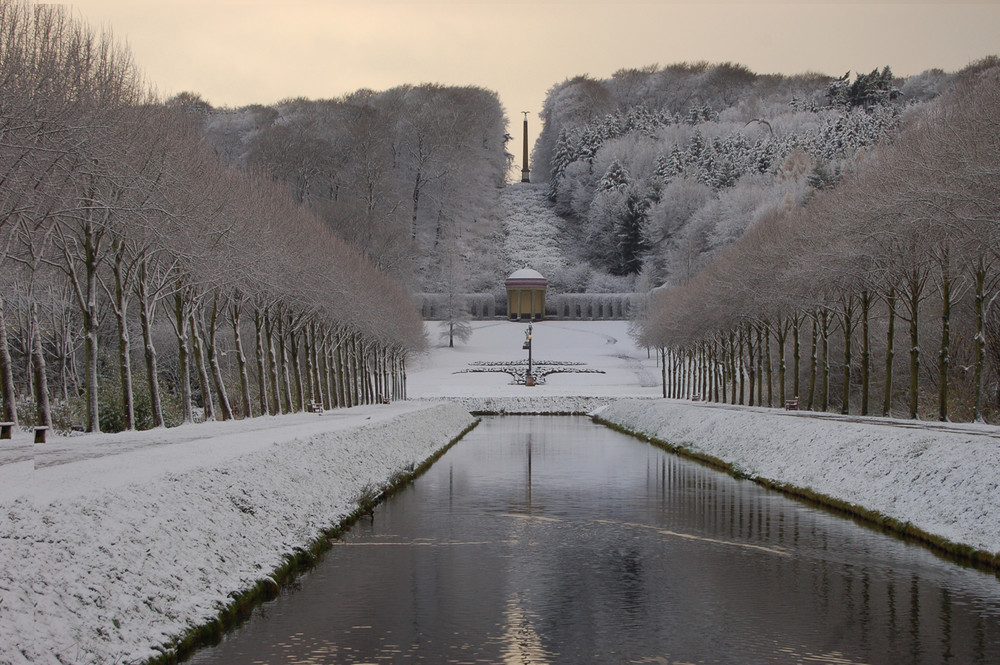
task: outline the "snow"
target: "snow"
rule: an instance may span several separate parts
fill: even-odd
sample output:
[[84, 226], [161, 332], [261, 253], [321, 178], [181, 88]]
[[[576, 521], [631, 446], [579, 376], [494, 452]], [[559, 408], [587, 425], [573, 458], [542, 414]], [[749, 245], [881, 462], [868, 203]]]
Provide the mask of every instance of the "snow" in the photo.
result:
[[668, 400], [648, 401], [618, 401], [600, 410], [600, 418], [633, 432], [727, 462], [749, 476], [812, 491], [915, 526], [923, 532], [1000, 556], [1000, 521], [993, 510], [1000, 502], [1000, 429], [988, 426], [898, 422], [875, 418], [866, 419], [738, 407]]
[[543, 280], [545, 279], [542, 274], [535, 270], [528, 268], [523, 268], [518, 270], [517, 270], [508, 277], [508, 280], [528, 279], [529, 280]]
[[38, 463], [15, 461], [1, 466], [0, 571], [0, 663], [18, 664], [139, 662], [157, 654], [156, 648], [193, 627], [213, 619], [230, 598], [268, 577], [287, 558], [353, 511], [360, 491], [430, 457], [474, 421], [467, 411], [454, 404], [400, 403], [327, 412], [191, 426], [140, 434], [106, 435], [58, 440], [50, 450], [36, 446]]
[[561, 220], [553, 211], [546, 197], [546, 185], [517, 183], [504, 188], [501, 194], [499, 208], [505, 235], [502, 251], [505, 264], [512, 270], [528, 267], [550, 279], [565, 268], [568, 263], [557, 240], [564, 237]]
[[[467, 344], [434, 348], [425, 356], [418, 358], [408, 366], [408, 398], [462, 398], [466, 399], [529, 398], [533, 401], [545, 398], [554, 405], [553, 397], [655, 397], [660, 394], [659, 373], [654, 354], [648, 357], [645, 348], [637, 348], [628, 333], [628, 321], [578, 321], [546, 320], [532, 324], [532, 357], [537, 365], [548, 361], [583, 362], [582, 368], [602, 370], [605, 374], [555, 374], [548, 376], [544, 385], [529, 387], [513, 384], [511, 376], [501, 373], [455, 373], [469, 368], [473, 362], [495, 362], [527, 360], [527, 351], [522, 349], [527, 323], [499, 320], [473, 322], [473, 333]], [[430, 322], [427, 327], [429, 337], [436, 327]]]
[[474, 322], [469, 343], [435, 348], [408, 363], [409, 401], [325, 412], [202, 424], [146, 432], [55, 437], [46, 445], [32, 445], [27, 432], [0, 443], [0, 664], [92, 664], [141, 662], [184, 631], [212, 620], [232, 597], [270, 575], [287, 557], [352, 511], [361, 490], [429, 457], [473, 422], [468, 410], [507, 413], [593, 413], [626, 429], [723, 460], [748, 475], [811, 490], [874, 511], [943, 538], [989, 552], [1000, 552], [1000, 521], [990, 512], [1000, 501], [1000, 427], [853, 418], [661, 399], [656, 355], [633, 345], [626, 321], [544, 321], [533, 324], [533, 361], [577, 362], [604, 374], [552, 374], [543, 386], [515, 385], [507, 374], [459, 373], [475, 363], [526, 361], [525, 324], [498, 320]]

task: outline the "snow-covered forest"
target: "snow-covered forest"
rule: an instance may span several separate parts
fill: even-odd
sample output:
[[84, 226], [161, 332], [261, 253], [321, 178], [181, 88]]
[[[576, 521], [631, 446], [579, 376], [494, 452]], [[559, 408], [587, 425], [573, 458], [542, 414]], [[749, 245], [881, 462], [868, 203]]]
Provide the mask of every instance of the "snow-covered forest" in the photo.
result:
[[[640, 327], [643, 340], [660, 350], [672, 372], [664, 374], [664, 394], [780, 407], [786, 399], [798, 398], [802, 408], [855, 413], [970, 420], [995, 419], [1000, 408], [1000, 349], [996, 304], [1000, 291], [998, 220], [1000, 211], [1000, 61], [989, 57], [950, 77], [936, 77], [946, 88], [934, 100], [896, 108], [893, 87], [875, 103], [830, 112], [861, 126], [898, 127], [885, 141], [857, 143], [839, 158], [823, 161], [816, 152], [793, 146], [777, 172], [744, 175], [724, 192], [737, 192], [745, 179], [759, 180], [761, 187], [744, 190], [745, 202], [762, 192], [766, 205], [748, 205], [734, 218], [742, 234], [719, 233], [724, 217], [701, 228], [699, 243], [690, 253], [699, 259], [694, 271], [668, 268], [667, 285], [655, 291]], [[666, 187], [697, 187], [703, 171], [696, 169], [694, 178], [677, 175]], [[682, 248], [692, 240], [687, 228], [705, 219], [700, 211], [676, 235]], [[787, 186], [783, 199], [765, 193]], [[833, 93], [847, 81], [834, 81]]]
[[888, 67], [852, 77], [756, 75], [741, 65], [700, 63], [620, 71], [606, 81], [577, 76], [550, 89], [542, 114], [545, 125], [532, 153], [536, 173], [546, 176], [556, 210], [570, 220], [585, 259], [614, 275], [645, 275], [645, 284], [683, 284], [717, 251], [729, 244], [768, 212], [802, 202], [814, 191], [835, 186], [858, 153], [894, 136], [906, 110], [936, 96], [951, 77], [937, 70], [904, 80], [895, 78]]
[[[405, 357], [424, 345], [423, 326], [407, 291], [369, 258], [341, 239], [317, 211], [299, 201], [264, 168], [229, 168], [205, 140], [200, 116], [178, 100], [164, 105], [155, 97], [126, 48], [108, 30], [98, 31], [83, 23], [67, 7], [0, 0], [0, 400], [0, 420], [17, 424], [94, 431], [156, 427], [201, 418], [225, 419], [306, 409], [312, 401], [327, 406], [355, 404], [404, 395]], [[370, 182], [371, 210], [379, 210], [381, 192], [375, 174]], [[359, 147], [359, 159], [383, 154]]]
[[509, 166], [507, 120], [496, 93], [477, 87], [450, 87], [429, 85], [403, 86], [380, 92], [361, 90], [342, 98], [316, 101], [292, 98], [272, 106], [253, 106], [236, 109], [212, 109], [193, 94], [179, 95], [169, 102], [194, 110], [202, 118], [207, 138], [229, 164], [263, 173], [289, 186], [296, 201], [387, 273], [420, 290], [439, 291], [450, 281], [449, 256], [481, 257], [468, 272], [462, 288], [480, 289], [475, 276], [490, 271], [491, 235], [497, 232], [496, 202]]

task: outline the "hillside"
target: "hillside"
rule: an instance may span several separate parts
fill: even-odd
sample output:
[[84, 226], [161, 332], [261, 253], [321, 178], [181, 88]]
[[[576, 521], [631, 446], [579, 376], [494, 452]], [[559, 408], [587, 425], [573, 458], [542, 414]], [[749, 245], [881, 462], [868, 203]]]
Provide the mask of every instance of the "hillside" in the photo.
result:
[[534, 172], [547, 181], [549, 196], [592, 266], [622, 276], [645, 274], [649, 284], [682, 284], [691, 278], [712, 255], [732, 243], [766, 214], [805, 202], [815, 191], [833, 188], [853, 168], [856, 157], [895, 136], [907, 113], [937, 96], [953, 77], [937, 70], [906, 79], [894, 76], [889, 68], [838, 78], [814, 74], [795, 76], [758, 75], [739, 65], [699, 64], [620, 71], [605, 81], [578, 76], [551, 88], [543, 109], [544, 128], [533, 149]]

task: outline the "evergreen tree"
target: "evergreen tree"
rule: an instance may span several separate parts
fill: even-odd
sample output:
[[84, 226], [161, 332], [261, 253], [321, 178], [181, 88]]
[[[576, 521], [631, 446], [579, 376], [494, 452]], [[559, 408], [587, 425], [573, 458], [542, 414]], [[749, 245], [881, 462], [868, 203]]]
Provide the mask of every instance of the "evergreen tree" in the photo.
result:
[[655, 176], [660, 185], [664, 186], [670, 183], [677, 174], [676, 168], [675, 164], [671, 158], [664, 154], [660, 154], [656, 160]]
[[712, 186], [715, 190], [731, 187], [736, 183], [740, 175], [733, 163], [728, 159], [722, 159], [718, 164], [713, 176]]
[[619, 191], [624, 191], [631, 183], [631, 178], [629, 173], [625, 167], [616, 159], [610, 165], [601, 180], [599, 188], [600, 192]]
[[628, 275], [638, 273], [642, 266], [644, 256], [648, 249], [647, 240], [647, 215], [649, 208], [649, 201], [633, 188], [627, 194], [620, 214], [615, 226], [616, 259], [612, 272], [618, 275]]

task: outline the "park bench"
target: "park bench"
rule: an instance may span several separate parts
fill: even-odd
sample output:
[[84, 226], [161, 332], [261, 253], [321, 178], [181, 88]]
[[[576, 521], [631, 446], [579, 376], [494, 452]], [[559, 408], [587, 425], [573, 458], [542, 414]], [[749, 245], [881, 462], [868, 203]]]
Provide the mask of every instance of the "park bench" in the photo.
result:
[[34, 444], [42, 444], [46, 443], [47, 432], [50, 428], [46, 426], [34, 426]]
[[694, 401], [702, 401], [702, 396], [698, 393], [696, 393], [692, 395], [691, 400]]
[[796, 398], [785, 400], [785, 410], [793, 411], [798, 410], [799, 406], [799, 401], [798, 397], [794, 397]]
[[0, 422], [0, 439], [12, 439], [12, 432], [14, 424], [13, 422]]
[[308, 407], [307, 406], [309, 412], [314, 413], [321, 415], [323, 414], [324, 410], [322, 403], [316, 402], [309, 402]]

